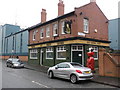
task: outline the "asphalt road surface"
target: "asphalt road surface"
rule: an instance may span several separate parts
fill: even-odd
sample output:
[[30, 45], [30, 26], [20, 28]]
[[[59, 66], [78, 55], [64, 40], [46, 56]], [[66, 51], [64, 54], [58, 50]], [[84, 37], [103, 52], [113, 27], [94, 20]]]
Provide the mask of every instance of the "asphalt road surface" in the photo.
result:
[[15, 69], [6, 67], [6, 66], [5, 62], [0, 62], [1, 64], [0, 65], [2, 65], [2, 71], [0, 71], [1, 74], [2, 72], [2, 88], [116, 88], [108, 85], [106, 85], [95, 83], [91, 81], [82, 81], [77, 84], [73, 84], [68, 80], [61, 79], [55, 78], [56, 79], [51, 79], [47, 77], [46, 73], [36, 71], [24, 68], [20, 69]]

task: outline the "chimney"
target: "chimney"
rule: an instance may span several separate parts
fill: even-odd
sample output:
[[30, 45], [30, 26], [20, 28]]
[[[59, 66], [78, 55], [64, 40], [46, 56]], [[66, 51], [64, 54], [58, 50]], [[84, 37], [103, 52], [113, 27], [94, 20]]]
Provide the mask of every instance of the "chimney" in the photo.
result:
[[62, 0], [59, 0], [58, 7], [58, 16], [64, 15], [64, 5]]
[[96, 4], [96, 0], [90, 0], [90, 2], [95, 2]]
[[46, 22], [46, 18], [47, 12], [46, 14], [46, 9], [42, 9], [41, 16], [41, 23]]

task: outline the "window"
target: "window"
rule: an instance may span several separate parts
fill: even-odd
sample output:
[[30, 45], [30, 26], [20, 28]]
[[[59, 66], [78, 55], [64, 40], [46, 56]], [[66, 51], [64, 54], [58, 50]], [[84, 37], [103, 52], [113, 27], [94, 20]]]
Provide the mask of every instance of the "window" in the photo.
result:
[[34, 49], [30, 50], [30, 59], [38, 59], [37, 54], [37, 52], [38, 54], [37, 49]]
[[89, 20], [85, 18], [84, 19], [84, 33], [89, 33]]
[[42, 28], [40, 32], [40, 38], [42, 39], [44, 36], [44, 29]]
[[98, 60], [98, 47], [96, 46], [92, 46], [94, 54], [94, 59], [97, 60]]
[[61, 25], [62, 34], [65, 34], [64, 30], [65, 22], [63, 21], [62, 20]]
[[57, 54], [57, 59], [61, 59], [65, 60], [66, 58], [66, 50], [65, 46], [58, 46], [57, 48], [57, 52], [56, 56]]
[[57, 36], [58, 34], [58, 26], [59, 25], [55, 24], [53, 26], [53, 36]]
[[46, 29], [46, 37], [50, 37], [50, 30], [49, 25]]
[[37, 31], [33, 31], [33, 42], [35, 40], [36, 32]]
[[52, 47], [48, 47], [47, 49], [46, 47], [46, 59], [53, 59], [53, 51]]
[[58, 64], [57, 67], [60, 68], [69, 68], [71, 67], [67, 64]]
[[81, 45], [73, 45], [72, 47], [72, 51], [83, 51], [83, 46]]

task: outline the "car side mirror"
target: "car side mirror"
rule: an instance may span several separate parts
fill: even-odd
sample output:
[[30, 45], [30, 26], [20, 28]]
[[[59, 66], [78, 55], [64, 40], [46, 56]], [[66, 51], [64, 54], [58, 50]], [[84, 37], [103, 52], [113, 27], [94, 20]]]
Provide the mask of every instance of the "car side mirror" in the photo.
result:
[[56, 69], [58, 69], [57, 65], [55, 68]]

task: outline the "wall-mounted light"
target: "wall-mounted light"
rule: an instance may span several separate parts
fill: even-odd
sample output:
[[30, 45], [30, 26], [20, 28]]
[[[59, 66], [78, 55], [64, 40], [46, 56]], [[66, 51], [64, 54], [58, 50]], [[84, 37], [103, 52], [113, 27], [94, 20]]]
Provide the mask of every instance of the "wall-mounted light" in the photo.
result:
[[93, 31], [96, 33], [99, 31], [96, 29]]

